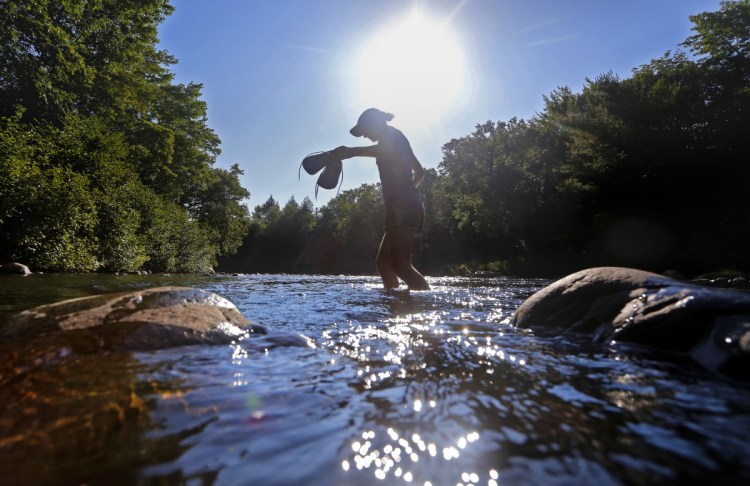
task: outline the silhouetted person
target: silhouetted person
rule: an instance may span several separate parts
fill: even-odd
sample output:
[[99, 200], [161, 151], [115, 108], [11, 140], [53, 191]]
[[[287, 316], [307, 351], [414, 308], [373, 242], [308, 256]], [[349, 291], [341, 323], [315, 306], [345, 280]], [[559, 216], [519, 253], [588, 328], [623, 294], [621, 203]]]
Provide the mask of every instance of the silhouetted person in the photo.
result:
[[373, 108], [364, 111], [359, 118], [357, 123], [349, 132], [356, 137], [364, 136], [378, 144], [361, 147], [338, 147], [334, 152], [335, 156], [344, 159], [359, 156], [375, 157], [379, 172], [385, 208], [385, 231], [376, 260], [377, 267], [386, 289], [393, 289], [399, 287], [399, 277], [403, 280], [411, 290], [428, 290], [429, 286], [424, 278], [413, 266], [412, 257], [414, 237], [422, 232], [424, 221], [424, 208], [416, 188], [420, 185], [424, 177], [424, 170], [414, 154], [408, 141], [401, 131], [386, 124], [395, 116]]

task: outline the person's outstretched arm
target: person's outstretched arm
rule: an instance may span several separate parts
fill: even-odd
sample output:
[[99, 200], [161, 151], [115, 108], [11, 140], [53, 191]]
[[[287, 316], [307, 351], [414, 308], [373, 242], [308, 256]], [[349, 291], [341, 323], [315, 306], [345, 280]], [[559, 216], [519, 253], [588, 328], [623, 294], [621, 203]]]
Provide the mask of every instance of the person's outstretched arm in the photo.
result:
[[351, 147], [341, 146], [334, 149], [332, 153], [337, 157], [342, 159], [346, 159], [360, 156], [373, 157], [377, 157], [377, 149], [378, 145], [355, 147]]

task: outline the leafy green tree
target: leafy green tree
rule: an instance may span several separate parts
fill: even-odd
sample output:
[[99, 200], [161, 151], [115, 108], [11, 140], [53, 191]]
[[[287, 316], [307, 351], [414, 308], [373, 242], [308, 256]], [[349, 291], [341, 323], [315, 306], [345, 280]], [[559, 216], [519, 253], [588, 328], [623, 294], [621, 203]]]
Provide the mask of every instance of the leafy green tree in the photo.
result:
[[114, 187], [107, 191], [96, 193], [97, 199], [97, 239], [99, 243], [99, 256], [101, 260], [101, 268], [110, 271], [130, 271], [140, 269], [148, 261], [147, 246], [144, 236], [141, 232], [142, 222], [141, 213], [134, 208], [132, 204], [128, 204], [129, 198], [140, 192], [129, 184], [125, 186]]
[[727, 158], [737, 160], [736, 165], [746, 169], [737, 176], [739, 180], [749, 175], [746, 163], [740, 162], [750, 148], [750, 141], [746, 135], [747, 129], [750, 118], [750, 0], [730, 1], [722, 2], [719, 11], [702, 13], [691, 17], [695, 34], [687, 39], [682, 45], [688, 48], [698, 57], [696, 64], [703, 74], [701, 86], [703, 93], [703, 106], [699, 112], [704, 114], [700, 131], [703, 144], [726, 154]]
[[723, 1], [719, 10], [715, 12], [706, 12], [691, 16], [690, 20], [695, 24], [693, 29], [696, 33], [685, 41], [684, 45], [698, 54], [703, 55], [711, 66], [726, 72], [737, 74], [746, 80], [750, 73], [750, 8], [750, 1], [746, 0]]
[[443, 214], [438, 215], [438, 221], [449, 225], [454, 222], [453, 235], [463, 242], [464, 257], [512, 259], [518, 257], [526, 246], [526, 226], [538, 203], [539, 198], [537, 192], [545, 184], [538, 182], [545, 174], [539, 170], [534, 149], [535, 135], [528, 122], [514, 118], [507, 122], [489, 122], [477, 126], [475, 132], [467, 137], [452, 140], [443, 147], [443, 159], [439, 166], [441, 180], [437, 183]]
[[[0, 164], [0, 225], [4, 230], [0, 232], [0, 251], [8, 260], [27, 262], [32, 268], [63, 271], [96, 269], [98, 265], [95, 252], [94, 230], [96, 223], [96, 210], [87, 179], [65, 167], [41, 167], [33, 163], [35, 134], [8, 133], [12, 128], [6, 127], [0, 138], [4, 140]], [[13, 143], [8, 143], [10, 137]]]
[[236, 255], [225, 255], [219, 258], [219, 269], [237, 272], [280, 272], [289, 267], [288, 257], [282, 256], [283, 236], [279, 230], [279, 223], [282, 219], [282, 212], [277, 201], [271, 195], [264, 203], [255, 207], [251, 216], [246, 234]]
[[29, 131], [21, 124], [17, 116], [0, 120], [0, 227], [5, 228], [0, 233], [0, 252], [10, 260], [27, 262], [32, 268], [63, 271], [82, 270], [93, 270], [97, 268], [95, 229], [97, 223], [95, 201], [91, 194], [89, 180], [69, 167], [54, 165], [44, 158], [52, 143], [44, 130]]
[[238, 182], [242, 173], [237, 165], [227, 170], [212, 167], [219, 153], [219, 139], [207, 124], [205, 101], [201, 101], [201, 84], [175, 84], [169, 66], [177, 60], [157, 47], [157, 27], [173, 10], [167, 0], [5, 0], [0, 3], [0, 163], [0, 174], [8, 177], [0, 183], [0, 249], [43, 270], [133, 270], [143, 265], [154, 270], [177, 271], [207, 270], [218, 255], [236, 251], [249, 225], [247, 210], [242, 201], [250, 195]]
[[18, 105], [25, 107], [25, 120], [39, 120], [56, 121], [66, 114], [75, 111], [85, 115], [93, 114], [110, 115], [112, 119], [148, 102], [153, 79], [170, 75], [164, 66], [175, 61], [167, 53], [157, 50], [157, 26], [173, 9], [166, 0], [101, 0], [92, 2], [84, 0], [4, 0], [0, 5], [0, 71], [2, 78], [0, 85], [0, 107], [4, 116], [11, 115]]
[[383, 211], [382, 196], [379, 184], [364, 184], [356, 188], [341, 192], [320, 209], [319, 238], [338, 248], [335, 260], [330, 262], [330, 271], [372, 274], [376, 268], [374, 262], [383, 232]]
[[[200, 99], [202, 85], [194, 83], [172, 85], [167, 79], [161, 82], [147, 118], [138, 118], [139, 125], [133, 133], [131, 144], [138, 149], [134, 155], [142, 180], [156, 191], [172, 201], [185, 206], [193, 213], [193, 208], [202, 204], [201, 198], [212, 184], [216, 191], [216, 178], [220, 179], [230, 185], [239, 185], [229, 177], [224, 178], [210, 169], [220, 152], [218, 136], [207, 125], [207, 104]], [[231, 168], [229, 175], [241, 175], [239, 168]]]
[[237, 163], [228, 170], [217, 168], [212, 168], [209, 174], [210, 180], [194, 201], [190, 211], [196, 219], [212, 229], [214, 234], [212, 241], [215, 246], [219, 248], [219, 255], [227, 255], [236, 252], [249, 228], [249, 216], [247, 208], [242, 201], [251, 195], [248, 190], [242, 187], [239, 181], [239, 176], [244, 174]]
[[178, 272], [206, 272], [216, 264], [217, 249], [211, 241], [211, 230], [199, 222], [192, 220], [180, 206], [165, 201], [145, 186], [141, 186], [138, 197], [133, 202], [141, 216], [141, 227], [138, 234], [145, 235], [146, 252], [148, 257], [145, 268], [155, 271]]
[[277, 201], [271, 195], [263, 204], [255, 207], [252, 216], [252, 222], [260, 226], [265, 229], [274, 224], [281, 218], [281, 210]]

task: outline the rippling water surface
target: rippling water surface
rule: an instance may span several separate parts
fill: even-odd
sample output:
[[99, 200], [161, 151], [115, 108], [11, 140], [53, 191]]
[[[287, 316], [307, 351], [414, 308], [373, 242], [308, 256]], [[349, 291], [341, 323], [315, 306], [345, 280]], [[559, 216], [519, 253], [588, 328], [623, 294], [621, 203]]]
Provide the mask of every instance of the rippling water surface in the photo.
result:
[[[0, 438], [0, 453], [10, 457], [26, 448], [53, 449], [43, 466], [13, 470], [49, 479], [63, 473], [74, 483], [110, 480], [231, 484], [412, 484], [424, 485], [607, 484], [661, 484], [670, 482], [748, 484], [750, 477], [750, 386], [707, 373], [676, 358], [669, 360], [635, 347], [592, 345], [587, 338], [546, 336], [511, 328], [508, 319], [524, 299], [548, 283], [544, 280], [433, 278], [431, 292], [386, 294], [375, 277], [255, 275], [230, 277], [80, 277], [62, 282], [35, 276], [5, 289], [0, 309], [6, 312], [45, 301], [109, 291], [177, 283], [211, 290], [233, 301], [248, 318], [273, 330], [269, 336], [249, 338], [229, 346], [193, 346], [79, 363], [56, 384], [61, 400], [48, 403], [54, 431], [61, 420], [80, 424], [59, 440], [71, 442], [65, 447], [32, 440]], [[95, 452], [84, 444], [95, 428], [87, 403], [106, 393], [127, 393], [129, 408], [116, 417], [115, 433], [108, 429]], [[314, 341], [314, 348], [285, 346], [277, 336], [300, 333]], [[49, 293], [38, 287], [40, 281], [51, 282]], [[71, 387], [91, 390], [87, 393], [71, 393]], [[16, 466], [33, 460], [15, 457]]]

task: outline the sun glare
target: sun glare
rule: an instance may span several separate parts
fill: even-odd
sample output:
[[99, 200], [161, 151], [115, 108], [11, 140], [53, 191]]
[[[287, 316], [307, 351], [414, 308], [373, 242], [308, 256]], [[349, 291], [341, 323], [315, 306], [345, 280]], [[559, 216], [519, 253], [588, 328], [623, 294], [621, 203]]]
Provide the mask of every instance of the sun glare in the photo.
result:
[[399, 126], [417, 126], [439, 122], [439, 118], [449, 109], [455, 106], [460, 96], [465, 80], [464, 60], [459, 41], [446, 22], [438, 22], [427, 17], [416, 9], [406, 18], [374, 34], [359, 55], [356, 77], [359, 94], [356, 98], [363, 107], [375, 106], [398, 115]]

